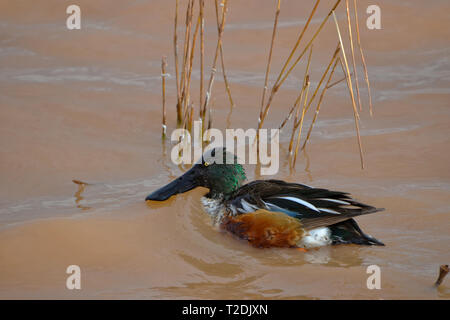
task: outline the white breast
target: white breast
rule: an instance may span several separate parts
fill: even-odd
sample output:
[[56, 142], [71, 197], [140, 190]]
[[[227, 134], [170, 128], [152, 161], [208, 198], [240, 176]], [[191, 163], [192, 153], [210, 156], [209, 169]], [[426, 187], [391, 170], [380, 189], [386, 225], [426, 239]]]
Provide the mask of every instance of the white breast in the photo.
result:
[[203, 198], [202, 196], [201, 201], [205, 210], [208, 215], [210, 215], [213, 220], [213, 223], [216, 224], [222, 220], [225, 210], [224, 206], [221, 200], [222, 199], [212, 199], [204, 197]]

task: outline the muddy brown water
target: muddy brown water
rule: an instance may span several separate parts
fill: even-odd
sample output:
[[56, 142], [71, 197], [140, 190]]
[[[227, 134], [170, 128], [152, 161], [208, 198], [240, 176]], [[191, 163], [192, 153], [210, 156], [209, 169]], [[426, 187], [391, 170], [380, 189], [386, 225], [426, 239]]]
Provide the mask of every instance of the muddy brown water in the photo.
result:
[[[82, 30], [70, 31], [65, 28], [66, 2], [45, 0], [36, 4], [30, 1], [0, 1], [0, 298], [102, 298], [333, 299], [450, 299], [449, 281], [445, 281], [439, 289], [432, 288], [440, 264], [449, 263], [450, 223], [449, 122], [450, 118], [449, 1], [378, 2], [382, 11], [382, 30], [368, 30], [365, 25], [367, 1], [359, 1], [361, 33], [372, 85], [375, 115], [372, 119], [367, 112], [367, 92], [361, 80], [362, 94], [361, 131], [366, 163], [365, 170], [360, 169], [351, 105], [345, 84], [341, 83], [327, 93], [307, 151], [300, 156], [295, 170], [290, 170], [286, 158], [290, 127], [282, 133], [279, 179], [350, 192], [361, 201], [387, 209], [383, 212], [359, 218], [358, 222], [365, 231], [386, 243], [386, 247], [343, 246], [322, 248], [304, 253], [287, 249], [257, 249], [216, 230], [201, 208], [200, 198], [207, 190], [199, 188], [159, 204], [148, 205], [143, 200], [148, 193], [179, 175], [182, 171], [169, 160], [170, 146], [163, 152], [159, 136], [161, 128], [160, 61], [162, 55], [168, 55], [170, 77], [167, 88], [169, 132], [174, 129], [175, 86], [172, 51], [173, 3], [169, 1], [133, 1], [112, 3], [108, 1], [77, 1], [82, 11]], [[224, 37], [225, 60], [236, 106], [228, 121], [235, 128], [250, 128], [256, 125], [274, 14], [275, 1], [231, 1]], [[273, 81], [311, 9], [312, 1], [283, 1], [271, 75]], [[302, 78], [304, 65], [300, 65], [276, 96], [266, 124], [267, 129], [277, 127], [292, 104]], [[315, 85], [337, 42], [334, 24], [328, 23], [315, 46], [312, 63], [312, 81]], [[214, 127], [225, 129], [229, 107], [222, 79], [218, 72], [212, 98]], [[210, 68], [216, 33], [213, 6], [208, 4], [206, 27], [206, 70]], [[82, 290], [66, 290], [66, 268], [74, 263], [82, 269]], [[381, 290], [369, 290], [366, 285], [368, 265], [381, 267]], [[323, 1], [312, 24], [313, 29], [317, 27], [330, 4]], [[198, 63], [193, 72], [193, 101], [198, 104]], [[72, 178], [92, 183], [80, 193]], [[342, 29], [345, 25], [345, 12], [342, 5], [337, 13]], [[246, 166], [249, 180], [256, 178], [254, 167]]]

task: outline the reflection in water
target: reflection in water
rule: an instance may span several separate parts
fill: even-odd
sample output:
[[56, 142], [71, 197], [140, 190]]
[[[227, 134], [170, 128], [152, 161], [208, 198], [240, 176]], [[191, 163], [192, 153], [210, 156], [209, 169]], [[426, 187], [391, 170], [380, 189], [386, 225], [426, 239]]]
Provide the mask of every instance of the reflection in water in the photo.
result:
[[443, 285], [442, 285], [437, 288], [438, 294], [439, 297], [441, 298], [450, 299], [450, 288], [446, 287]]
[[204, 260], [195, 257], [179, 251], [178, 256], [186, 262], [208, 276], [214, 276], [228, 278], [237, 276], [244, 271], [243, 270], [242, 267], [237, 264], [230, 263], [224, 262], [213, 263], [209, 263]]
[[338, 267], [345, 268], [357, 266], [361, 266], [365, 261], [360, 257], [360, 250], [354, 246], [332, 246], [310, 249], [306, 252], [300, 252], [291, 248], [283, 249], [278, 248], [266, 249], [251, 248], [260, 252], [254, 252], [258, 260], [258, 263], [272, 267], [289, 267], [296, 266], [301, 267], [302, 265], [315, 264], [327, 267]]
[[171, 168], [168, 164], [172, 163], [172, 162], [168, 156], [167, 154], [166, 147], [167, 140], [168, 140], [170, 144], [170, 138], [165, 137], [167, 138], [166, 139], [162, 139], [162, 144], [161, 142], [162, 150], [162, 156], [158, 158], [158, 163], [159, 163], [163, 166], [165, 170], [168, 174], [168, 176], [170, 179], [174, 179], [176, 177]]
[[306, 162], [304, 171], [307, 173], [307, 176], [310, 182], [314, 181], [313, 180], [312, 175], [310, 169], [310, 159], [308, 154], [305, 147], [305, 149], [303, 149], [303, 155], [305, 156], [305, 160]]
[[[250, 296], [255, 299], [269, 298], [268, 297], [257, 293], [258, 289], [254, 284], [262, 275], [255, 275], [236, 280], [229, 280], [225, 282], [209, 281], [208, 280], [196, 282], [189, 282], [179, 286], [172, 286], [151, 288], [162, 292], [164, 297], [169, 297], [198, 298], [209, 299], [214, 296], [221, 296], [227, 299], [241, 299], [246, 296]], [[238, 290], [229, 290], [235, 288]]]

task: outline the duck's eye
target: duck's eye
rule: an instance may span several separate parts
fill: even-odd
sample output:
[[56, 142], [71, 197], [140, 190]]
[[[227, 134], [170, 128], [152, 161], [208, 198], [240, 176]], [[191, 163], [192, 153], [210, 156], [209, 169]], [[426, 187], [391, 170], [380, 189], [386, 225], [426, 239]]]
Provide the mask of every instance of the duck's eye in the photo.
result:
[[205, 161], [204, 164], [205, 167], [209, 166], [209, 163]]

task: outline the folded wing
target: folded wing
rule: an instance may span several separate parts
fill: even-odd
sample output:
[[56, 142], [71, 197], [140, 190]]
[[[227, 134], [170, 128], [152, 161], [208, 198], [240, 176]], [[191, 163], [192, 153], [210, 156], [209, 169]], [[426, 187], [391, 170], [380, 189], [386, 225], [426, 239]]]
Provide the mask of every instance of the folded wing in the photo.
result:
[[345, 221], [357, 216], [384, 210], [358, 202], [351, 198], [348, 193], [318, 188], [313, 188], [302, 184], [290, 183], [278, 180], [256, 180], [242, 187], [230, 197], [230, 206], [236, 215], [248, 214], [261, 209], [271, 212], [279, 212], [298, 220], [301, 224], [303, 229], [308, 230], [329, 226], [340, 222]]

